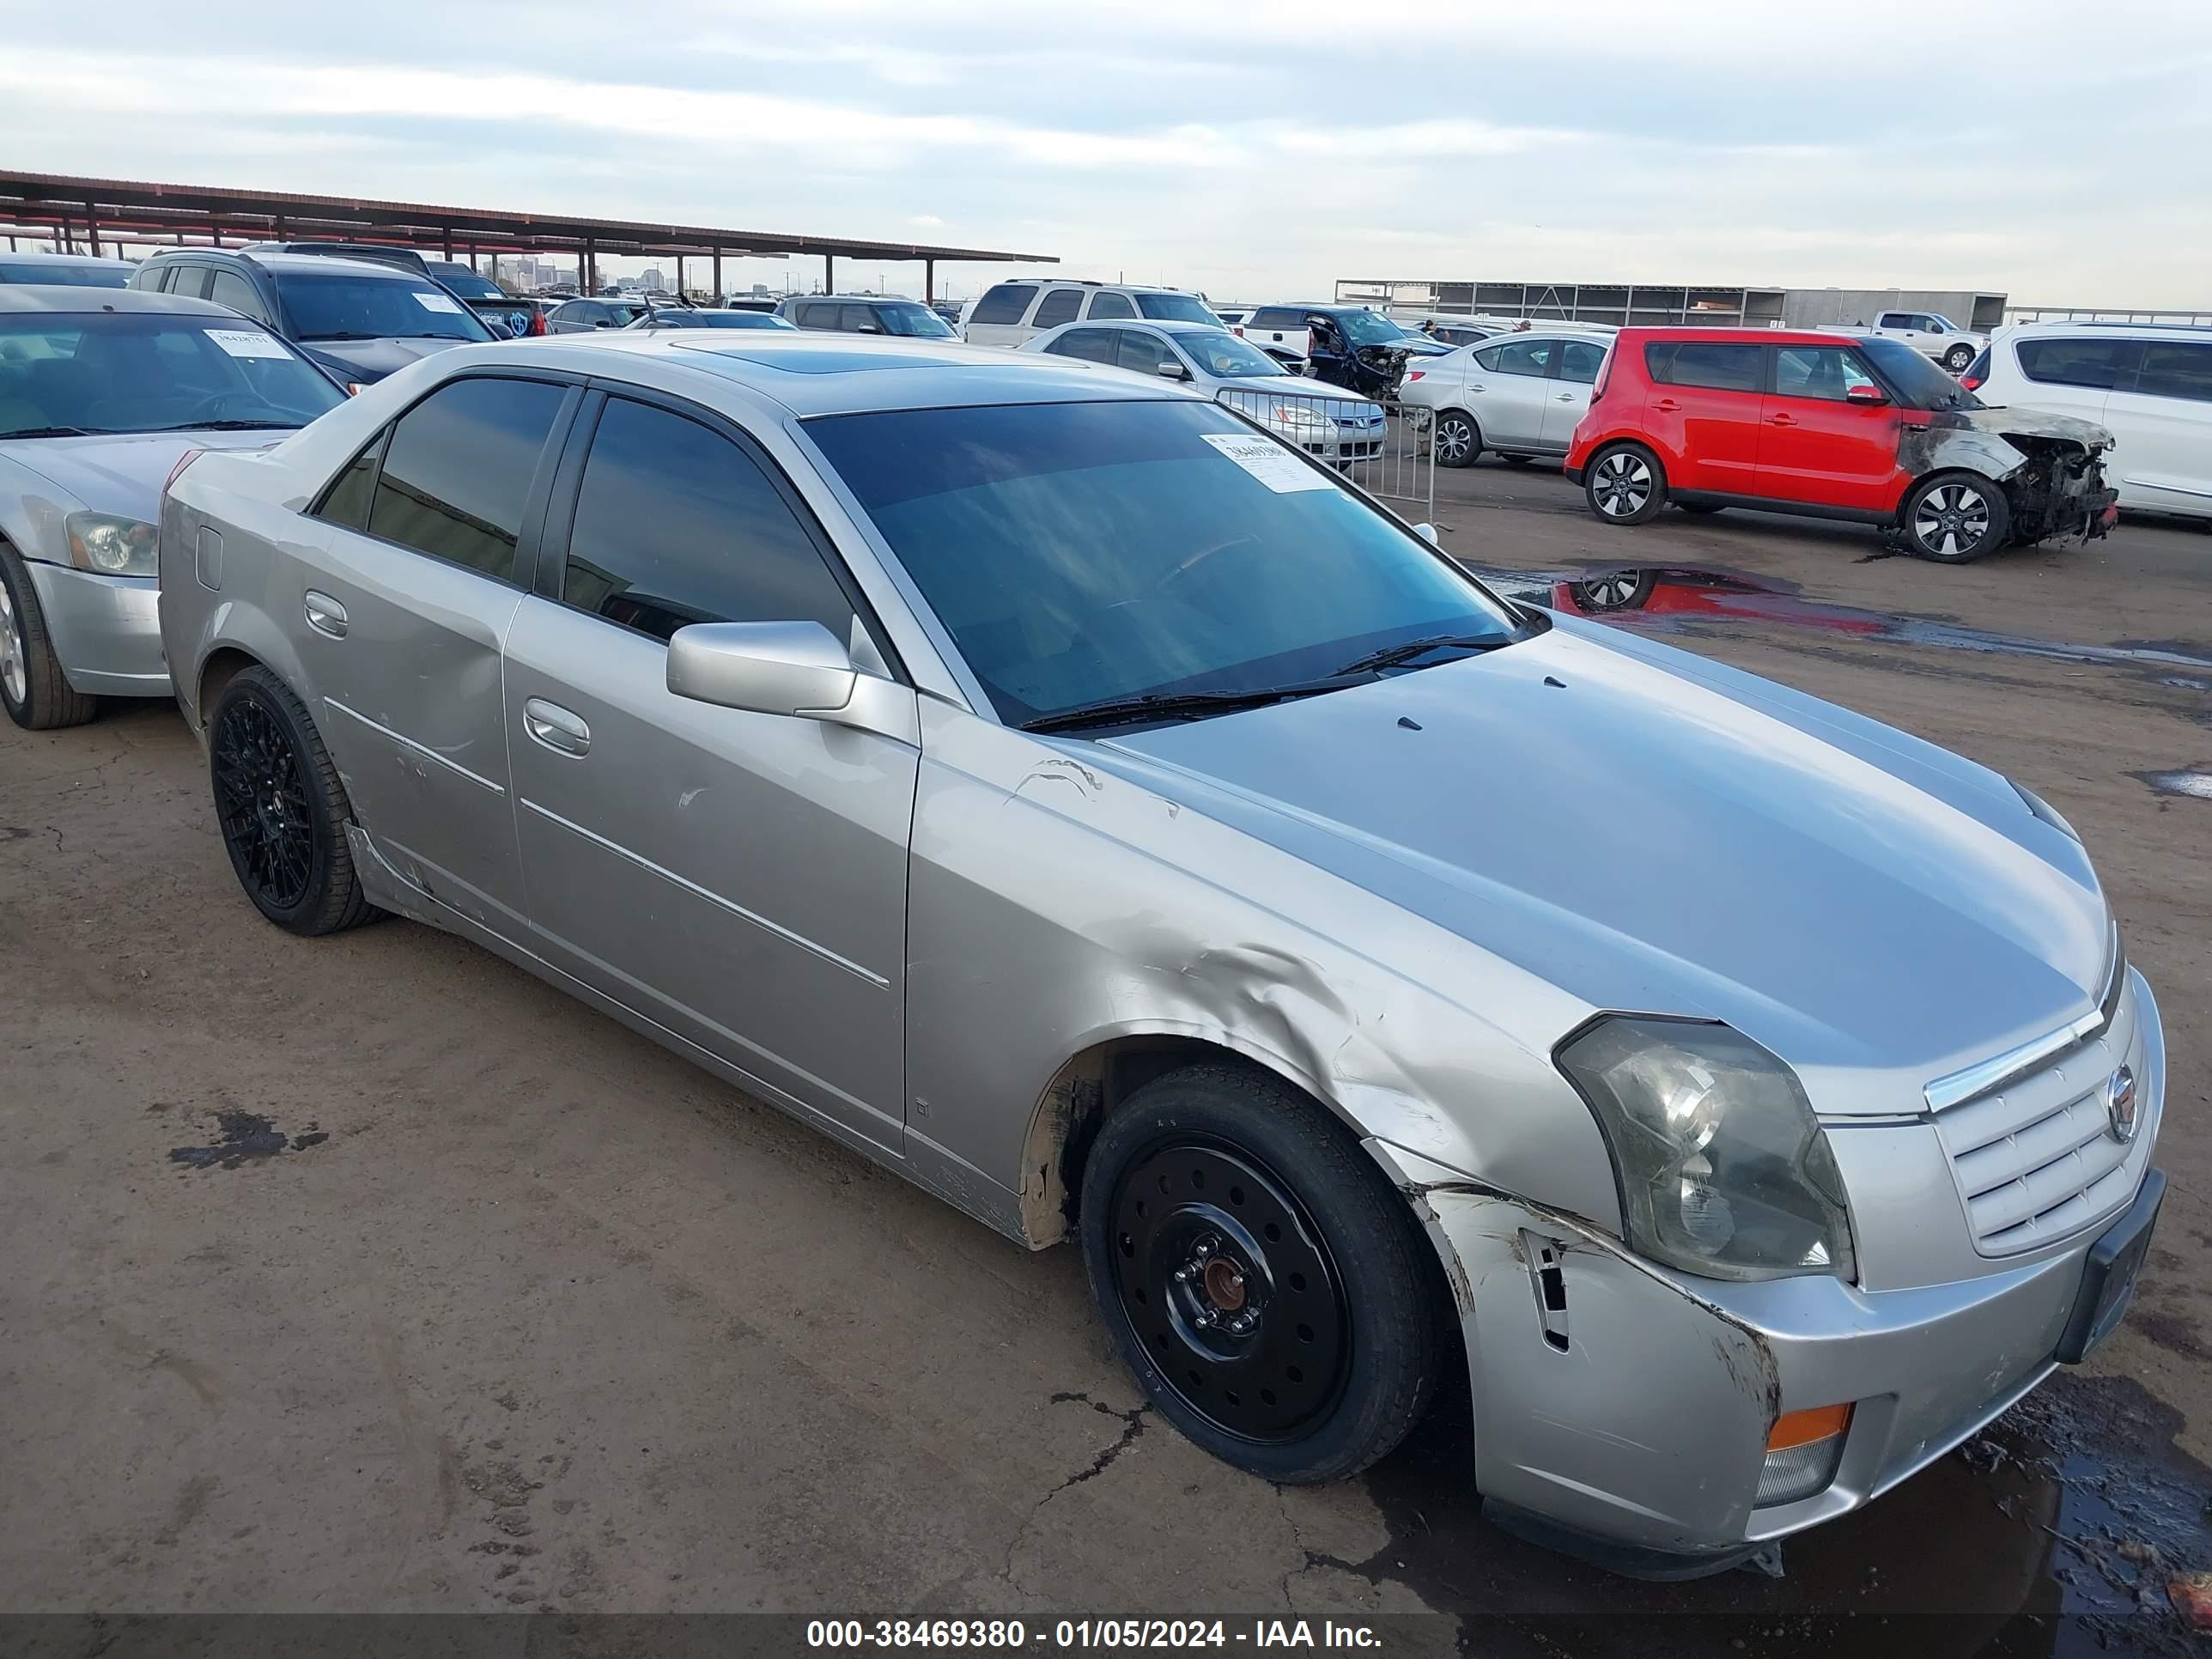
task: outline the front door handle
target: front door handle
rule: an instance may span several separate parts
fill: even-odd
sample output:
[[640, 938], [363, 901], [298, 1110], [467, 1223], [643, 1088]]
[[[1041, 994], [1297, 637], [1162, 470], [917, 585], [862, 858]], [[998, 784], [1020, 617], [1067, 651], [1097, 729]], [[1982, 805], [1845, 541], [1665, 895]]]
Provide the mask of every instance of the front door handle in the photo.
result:
[[526, 729], [529, 736], [540, 744], [566, 756], [580, 757], [588, 751], [591, 739], [588, 726], [579, 715], [554, 704], [535, 697], [526, 700], [524, 711]]
[[1564, 403], [1572, 402], [1574, 398], [1574, 394], [1571, 392], [1562, 392], [1557, 395], [1556, 400]]
[[335, 599], [317, 590], [307, 590], [304, 595], [303, 610], [306, 622], [313, 629], [331, 639], [344, 639], [348, 634], [349, 620], [345, 607]]

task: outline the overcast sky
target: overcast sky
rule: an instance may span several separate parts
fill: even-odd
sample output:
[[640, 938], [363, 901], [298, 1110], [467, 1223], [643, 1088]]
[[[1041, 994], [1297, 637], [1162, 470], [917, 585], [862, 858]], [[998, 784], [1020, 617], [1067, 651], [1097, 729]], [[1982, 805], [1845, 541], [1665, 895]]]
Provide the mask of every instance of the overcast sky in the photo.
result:
[[[385, 0], [379, 5], [104, 0], [95, 7], [9, 4], [0, 62], [0, 157], [37, 170], [1054, 252], [1070, 275], [1172, 283], [1247, 301], [1327, 294], [1339, 276], [1662, 281], [1990, 289], [2029, 303], [2212, 307], [2212, 5], [1723, 3], [1710, 0], [1358, 7], [1338, 0], [1106, 7], [978, 0], [778, 0], [772, 4]], [[918, 294], [919, 268], [840, 265], [840, 283], [879, 276]], [[1000, 270], [951, 266], [939, 277], [964, 296]], [[782, 283], [782, 269], [755, 261], [725, 279]], [[820, 277], [812, 258], [787, 267], [805, 283]]]

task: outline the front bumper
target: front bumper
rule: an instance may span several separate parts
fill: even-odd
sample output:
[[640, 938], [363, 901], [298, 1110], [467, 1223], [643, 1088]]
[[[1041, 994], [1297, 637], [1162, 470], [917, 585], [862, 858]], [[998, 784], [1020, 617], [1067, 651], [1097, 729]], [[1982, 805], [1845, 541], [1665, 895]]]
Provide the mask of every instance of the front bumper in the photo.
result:
[[[1871, 1291], [1828, 1277], [1737, 1283], [1693, 1278], [1644, 1261], [1590, 1223], [1489, 1188], [1399, 1148], [1369, 1142], [1426, 1224], [1457, 1300], [1471, 1376], [1476, 1486], [1502, 1523], [1627, 1572], [1677, 1577], [1732, 1565], [1765, 1543], [1856, 1509], [1966, 1440], [2048, 1376], [2069, 1335], [2093, 1247], [2130, 1212], [2126, 1209], [2045, 1250], [1984, 1261], [1952, 1282]], [[1846, 1403], [1855, 1408], [1832, 1482], [1814, 1496], [1766, 1507], [1754, 1503], [1769, 1433], [1779, 1414]], [[2147, 1111], [2130, 1163], [2140, 1194], [2150, 1173], [2165, 1079], [2163, 1038], [2149, 988], [2136, 975], [2136, 1031], [2130, 1050]], [[1849, 1130], [1850, 1136], [1936, 1136], [1930, 1124]], [[1962, 1208], [1954, 1218], [1922, 1217], [1914, 1234], [1966, 1225]], [[1562, 1308], [1549, 1306], [1541, 1273], [1556, 1270]]]
[[58, 659], [71, 688], [88, 695], [165, 696], [172, 691], [160, 635], [157, 577], [112, 577], [39, 560], [26, 562]]

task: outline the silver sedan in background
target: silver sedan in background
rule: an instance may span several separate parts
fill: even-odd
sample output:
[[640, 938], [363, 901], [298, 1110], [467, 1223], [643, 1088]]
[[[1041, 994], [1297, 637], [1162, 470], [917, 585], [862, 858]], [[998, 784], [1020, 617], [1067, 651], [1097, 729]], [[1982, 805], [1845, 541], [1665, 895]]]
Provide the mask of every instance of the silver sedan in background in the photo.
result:
[[168, 696], [171, 681], [161, 657], [155, 603], [155, 514], [164, 480], [195, 449], [259, 447], [344, 401], [344, 393], [325, 373], [258, 324], [211, 302], [122, 289], [0, 285], [0, 705], [18, 726], [47, 730], [92, 719], [101, 696]]
[[1990, 770], [1831, 705], [1651, 641], [1504, 599], [1310, 455], [1164, 380], [954, 343], [677, 331], [465, 348], [422, 360], [264, 454], [208, 454], [176, 480], [161, 516], [161, 631], [234, 872], [270, 921], [317, 935], [393, 912], [471, 939], [836, 1137], [1031, 1249], [1075, 1237], [1111, 1339], [1164, 1419], [1230, 1463], [1279, 1482], [1340, 1478], [1398, 1445], [1459, 1365], [1471, 1382], [1476, 1483], [1498, 1520], [1632, 1571], [1709, 1571], [1863, 1504], [1972, 1433], [2118, 1322], [2153, 1232], [2165, 1060], [2160, 1018], [2078, 838], [2052, 808]]
[[1109, 321], [1070, 324], [1034, 337], [1016, 349], [1109, 366], [1184, 384], [1247, 416], [1298, 449], [1325, 461], [1344, 463], [1376, 459], [1385, 447], [1386, 421], [1382, 407], [1364, 397], [1292, 373], [1274, 359], [1222, 328], [1202, 323]]

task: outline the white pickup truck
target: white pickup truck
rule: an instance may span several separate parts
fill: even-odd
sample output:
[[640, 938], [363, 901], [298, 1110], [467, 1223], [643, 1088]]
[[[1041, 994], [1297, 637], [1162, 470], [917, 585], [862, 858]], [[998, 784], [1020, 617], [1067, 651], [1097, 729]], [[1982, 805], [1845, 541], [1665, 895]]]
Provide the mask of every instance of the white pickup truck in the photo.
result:
[[1988, 336], [1963, 329], [1941, 314], [1901, 310], [1879, 313], [1874, 325], [1820, 325], [1814, 331], [1833, 332], [1862, 337], [1878, 337], [1902, 342], [1928, 356], [1954, 374], [1964, 371], [1988, 343]]

